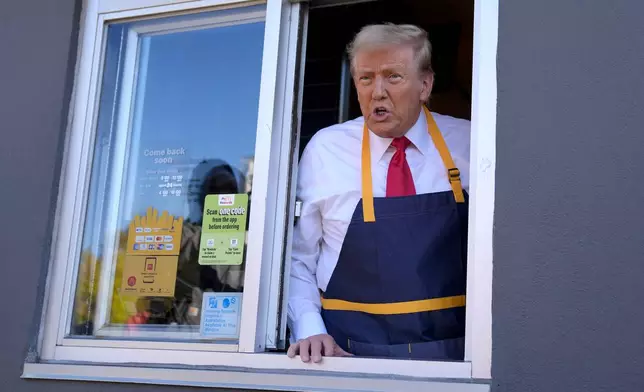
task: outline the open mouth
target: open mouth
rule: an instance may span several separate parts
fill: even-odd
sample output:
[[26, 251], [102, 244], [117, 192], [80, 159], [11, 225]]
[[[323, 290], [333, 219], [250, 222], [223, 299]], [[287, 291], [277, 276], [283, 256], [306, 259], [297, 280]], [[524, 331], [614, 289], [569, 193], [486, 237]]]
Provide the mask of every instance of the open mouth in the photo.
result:
[[389, 116], [389, 111], [384, 107], [377, 107], [373, 110], [372, 114], [375, 119], [379, 121], [381, 121], [385, 119]]

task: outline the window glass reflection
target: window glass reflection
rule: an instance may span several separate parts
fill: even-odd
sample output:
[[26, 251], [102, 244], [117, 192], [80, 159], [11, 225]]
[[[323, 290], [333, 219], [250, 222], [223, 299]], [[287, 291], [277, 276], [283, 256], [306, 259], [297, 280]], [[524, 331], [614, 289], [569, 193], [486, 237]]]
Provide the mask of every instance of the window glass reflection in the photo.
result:
[[[132, 106], [123, 111], [124, 65], [128, 61], [127, 32], [134, 26], [126, 24], [109, 27], [95, 150], [71, 333], [78, 335], [92, 335], [102, 306], [106, 309], [110, 326], [127, 325], [125, 331], [146, 328], [150, 325], [175, 326], [177, 331], [198, 329], [201, 318], [201, 305], [204, 292], [243, 292], [245, 239], [248, 228], [261, 68], [264, 22], [252, 20], [233, 24], [144, 36], [137, 43], [136, 82], [132, 90]], [[224, 246], [239, 248], [239, 264], [224, 260], [227, 265], [205, 265], [199, 260], [206, 195], [248, 195], [245, 227], [238, 227], [243, 240], [232, 239]], [[100, 288], [105, 271], [112, 273], [111, 303], [101, 304]], [[121, 129], [118, 125], [122, 115], [129, 116], [130, 129]], [[117, 222], [116, 237], [112, 245], [110, 231], [110, 222]], [[223, 227], [235, 227], [230, 217], [222, 217]]]

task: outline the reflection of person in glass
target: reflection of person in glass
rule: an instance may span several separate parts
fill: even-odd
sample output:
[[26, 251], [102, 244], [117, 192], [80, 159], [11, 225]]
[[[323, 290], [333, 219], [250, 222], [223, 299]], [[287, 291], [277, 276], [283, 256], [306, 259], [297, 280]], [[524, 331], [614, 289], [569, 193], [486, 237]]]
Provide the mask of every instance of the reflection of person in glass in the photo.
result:
[[[199, 324], [201, 303], [204, 292], [238, 292], [243, 290], [244, 264], [236, 266], [203, 266], [198, 264], [203, 213], [206, 196], [216, 194], [234, 194], [243, 193], [245, 187], [244, 176], [225, 162], [218, 160], [202, 161], [194, 170], [191, 181], [191, 189], [188, 195], [190, 206], [190, 214], [184, 226], [181, 244], [177, 290], [183, 282], [182, 291], [189, 289], [189, 293], [183, 293], [184, 298], [189, 299], [184, 310], [182, 305], [174, 308], [180, 312], [175, 316], [186, 324]], [[174, 296], [179, 300], [179, 295]]]
[[434, 77], [431, 67], [431, 46], [424, 30], [411, 25], [375, 25], [362, 29], [350, 46], [351, 70], [363, 117], [320, 130], [307, 145], [300, 162], [297, 192], [302, 204], [301, 215], [294, 231], [289, 296], [289, 322], [294, 338], [288, 356], [300, 355], [302, 360], [319, 362], [322, 356], [350, 355], [435, 360], [463, 360], [465, 319], [465, 261], [467, 226], [467, 189], [469, 158], [469, 121], [429, 112], [425, 105], [431, 94]]

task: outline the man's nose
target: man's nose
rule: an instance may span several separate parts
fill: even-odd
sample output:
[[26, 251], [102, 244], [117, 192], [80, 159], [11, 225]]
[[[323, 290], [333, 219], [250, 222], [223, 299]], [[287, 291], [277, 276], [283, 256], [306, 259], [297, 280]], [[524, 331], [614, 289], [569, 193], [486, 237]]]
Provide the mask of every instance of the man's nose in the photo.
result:
[[375, 79], [374, 88], [372, 92], [372, 99], [378, 99], [376, 100], [382, 99], [386, 97], [386, 90], [384, 80], [382, 77], [376, 77]]

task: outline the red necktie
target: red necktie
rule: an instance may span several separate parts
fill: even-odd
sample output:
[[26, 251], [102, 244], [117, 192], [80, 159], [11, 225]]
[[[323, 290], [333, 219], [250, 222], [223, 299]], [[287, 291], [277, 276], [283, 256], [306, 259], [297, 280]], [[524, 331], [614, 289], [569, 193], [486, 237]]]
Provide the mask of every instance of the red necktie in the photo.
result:
[[391, 144], [396, 150], [391, 160], [388, 170], [387, 179], [386, 196], [389, 197], [415, 195], [416, 193], [412, 175], [409, 166], [407, 162], [405, 150], [412, 143], [405, 137], [401, 137], [399, 138], [394, 138]]

